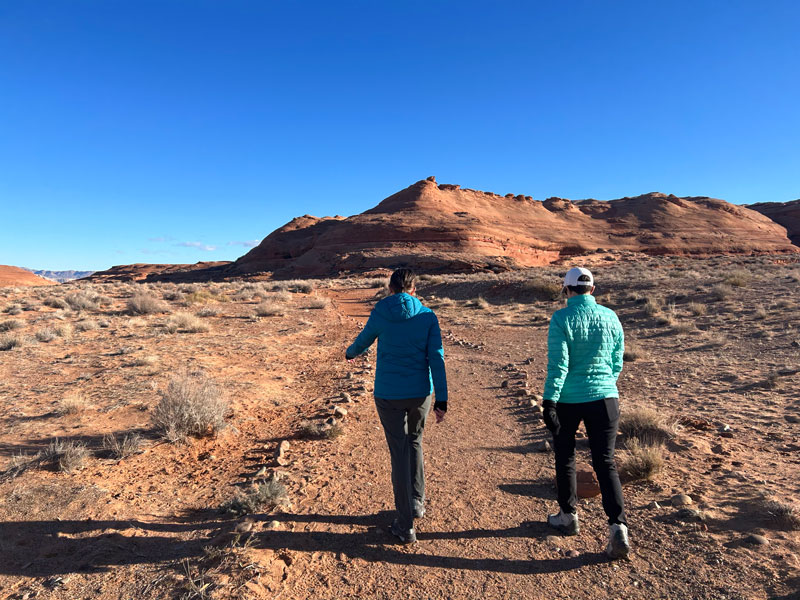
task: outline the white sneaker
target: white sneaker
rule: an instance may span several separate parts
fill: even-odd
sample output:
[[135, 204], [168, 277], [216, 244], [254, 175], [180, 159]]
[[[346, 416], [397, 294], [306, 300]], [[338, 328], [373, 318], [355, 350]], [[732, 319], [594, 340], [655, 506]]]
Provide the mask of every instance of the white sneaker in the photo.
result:
[[577, 535], [580, 530], [579, 521], [577, 513], [565, 513], [562, 511], [556, 514], [548, 515], [547, 520], [548, 525], [558, 530], [565, 535]]
[[613, 559], [624, 558], [628, 556], [630, 549], [628, 534], [628, 527], [624, 524], [612, 524], [610, 527], [609, 540], [605, 551], [607, 556]]

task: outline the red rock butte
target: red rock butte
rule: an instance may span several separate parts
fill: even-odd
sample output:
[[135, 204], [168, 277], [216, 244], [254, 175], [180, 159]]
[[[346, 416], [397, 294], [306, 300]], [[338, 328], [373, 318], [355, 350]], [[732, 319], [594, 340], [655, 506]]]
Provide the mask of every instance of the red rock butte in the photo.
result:
[[681, 197], [656, 193], [607, 201], [552, 198], [540, 202], [527, 195], [502, 195], [437, 183], [431, 176], [387, 198], [371, 210], [349, 217], [298, 217], [270, 234], [255, 248], [224, 269], [226, 277], [270, 272], [279, 277], [329, 276], [412, 264], [421, 271], [469, 271], [481, 269], [512, 269], [550, 264], [564, 257], [602, 249], [653, 254], [702, 255], [733, 253], [797, 253], [800, 249], [792, 244], [784, 227], [756, 211], [708, 197]]
[[11, 286], [11, 287], [26, 286], [58, 285], [56, 282], [40, 277], [29, 271], [19, 267], [4, 265], [0, 265], [0, 287]]
[[763, 214], [787, 229], [788, 236], [793, 243], [800, 246], [800, 199], [784, 203], [778, 202], [759, 203], [750, 205], [747, 207], [762, 214]]

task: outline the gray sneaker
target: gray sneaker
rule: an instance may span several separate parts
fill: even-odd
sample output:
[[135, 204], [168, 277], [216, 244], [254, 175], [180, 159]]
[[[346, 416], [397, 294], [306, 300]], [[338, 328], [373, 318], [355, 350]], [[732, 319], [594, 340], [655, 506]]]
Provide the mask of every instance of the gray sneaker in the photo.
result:
[[628, 530], [626, 524], [612, 524], [610, 527], [609, 540], [605, 551], [606, 555], [613, 559], [627, 558], [630, 551], [630, 546], [628, 536]]
[[562, 511], [556, 514], [548, 515], [547, 522], [550, 526], [560, 531], [562, 534], [570, 536], [578, 534], [580, 530], [579, 521], [577, 513], [565, 513]]
[[395, 519], [390, 526], [390, 533], [394, 536], [403, 544], [408, 544], [415, 543], [417, 540], [414, 528], [412, 528], [406, 531], [402, 530], [397, 519]]
[[414, 499], [413, 502], [413, 519], [420, 519], [424, 517], [426, 512], [424, 500]]

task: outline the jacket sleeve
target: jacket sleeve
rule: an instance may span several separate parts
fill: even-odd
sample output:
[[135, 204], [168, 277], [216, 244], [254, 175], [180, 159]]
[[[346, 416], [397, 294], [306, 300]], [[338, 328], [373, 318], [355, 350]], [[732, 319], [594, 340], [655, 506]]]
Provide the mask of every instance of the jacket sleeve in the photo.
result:
[[550, 322], [548, 334], [548, 357], [547, 376], [544, 388], [543, 399], [558, 402], [564, 382], [568, 373], [569, 361], [569, 352], [563, 320], [555, 313]]
[[346, 358], [349, 359], [355, 358], [365, 352], [374, 342], [378, 335], [376, 319], [373, 312], [364, 327], [356, 339], [346, 350]]
[[437, 402], [447, 402], [448, 398], [448, 392], [443, 347], [440, 328], [437, 316], [433, 314], [433, 322], [428, 332], [427, 347], [427, 357], [435, 392], [435, 398]]
[[624, 332], [621, 324], [617, 318], [613, 352], [612, 361], [612, 373], [615, 380], [618, 378], [623, 368], [624, 344]]

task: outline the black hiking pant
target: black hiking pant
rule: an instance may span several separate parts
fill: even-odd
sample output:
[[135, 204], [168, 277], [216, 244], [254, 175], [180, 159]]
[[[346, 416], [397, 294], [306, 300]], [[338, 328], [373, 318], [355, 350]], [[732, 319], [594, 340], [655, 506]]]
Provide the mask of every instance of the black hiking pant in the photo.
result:
[[581, 403], [557, 403], [556, 409], [560, 427], [559, 435], [554, 436], [554, 447], [558, 501], [562, 512], [575, 514], [577, 506], [577, 491], [575, 449], [575, 435], [581, 421], [584, 422], [589, 442], [593, 467], [601, 490], [603, 507], [608, 519], [609, 524], [626, 523], [621, 486], [615, 463], [614, 454], [619, 418], [619, 404], [617, 398], [607, 398], [603, 400]]
[[424, 502], [425, 492], [424, 460], [422, 446], [422, 437], [427, 415], [430, 409], [432, 396], [421, 398], [401, 400], [374, 399], [390, 452], [393, 490], [399, 525], [402, 530], [407, 531], [413, 527], [413, 500]]

